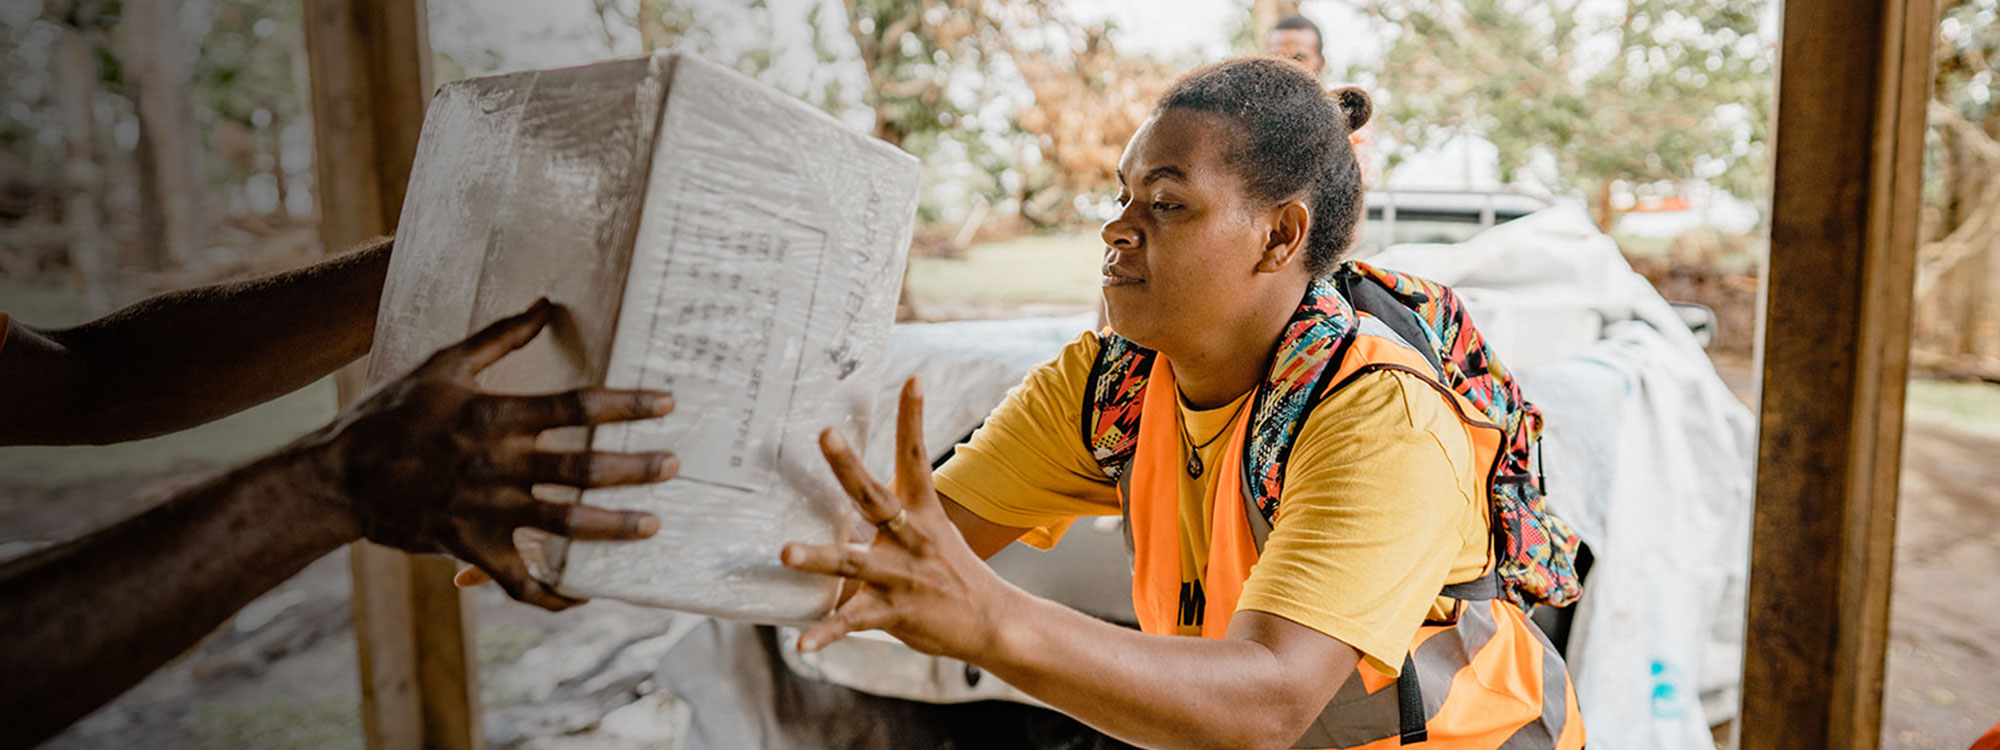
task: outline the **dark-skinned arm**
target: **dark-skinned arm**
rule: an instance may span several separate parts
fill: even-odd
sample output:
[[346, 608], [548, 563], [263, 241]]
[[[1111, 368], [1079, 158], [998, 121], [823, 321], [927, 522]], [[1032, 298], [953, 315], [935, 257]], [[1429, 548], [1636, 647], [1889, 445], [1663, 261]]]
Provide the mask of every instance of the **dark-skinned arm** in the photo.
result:
[[350, 252], [308, 267], [263, 278], [166, 293], [133, 304], [94, 321], [70, 328], [41, 329], [10, 320], [5, 346], [0, 348], [0, 445], [41, 444], [103, 444], [160, 435], [205, 423], [297, 389], [362, 356], [370, 346], [394, 238], [382, 237]]
[[76, 541], [48, 548], [0, 567], [0, 673], [15, 676], [0, 683], [0, 748], [38, 743], [113, 698], [198, 641], [241, 607], [328, 552], [362, 537], [414, 553], [447, 553], [486, 569], [514, 598], [554, 610], [577, 604], [532, 578], [511, 537], [526, 526], [578, 539], [621, 540], [651, 536], [659, 521], [649, 514], [543, 501], [529, 494], [534, 483], [594, 487], [666, 480], [678, 471], [678, 460], [668, 453], [546, 452], [535, 450], [535, 436], [544, 429], [658, 417], [672, 410], [672, 397], [660, 392], [587, 389], [546, 396], [498, 396], [476, 390], [475, 374], [533, 338], [550, 317], [552, 306], [544, 301], [445, 350], [342, 414], [335, 422], [271, 455], [181, 492], [151, 511]]
[[841, 483], [867, 520], [880, 523], [904, 514], [901, 525], [889, 524], [867, 545], [787, 545], [781, 558], [790, 568], [852, 579], [859, 590], [829, 617], [801, 634], [800, 648], [811, 652], [855, 630], [883, 629], [919, 651], [958, 658], [981, 667], [1057, 709], [1127, 743], [1154, 748], [1284, 748], [1300, 737], [1358, 662], [1359, 652], [1339, 640], [1280, 617], [1250, 610], [1235, 614], [1224, 639], [1162, 637], [1129, 630], [1033, 596], [1001, 579], [981, 560], [1023, 531], [982, 521], [935, 492], [922, 448], [920, 391], [914, 380], [905, 386], [898, 424], [895, 490], [876, 482], [838, 432], [823, 433], [821, 446]]
[[1103, 621], [1016, 589], [1011, 603], [998, 608], [1001, 614], [990, 640], [970, 661], [1074, 718], [1137, 746], [1157, 748], [1290, 748], [1331, 699], [1341, 680], [1357, 668], [1359, 652], [1336, 639], [1278, 616], [1252, 611], [1236, 612], [1223, 639], [1169, 637], [1146, 634]]

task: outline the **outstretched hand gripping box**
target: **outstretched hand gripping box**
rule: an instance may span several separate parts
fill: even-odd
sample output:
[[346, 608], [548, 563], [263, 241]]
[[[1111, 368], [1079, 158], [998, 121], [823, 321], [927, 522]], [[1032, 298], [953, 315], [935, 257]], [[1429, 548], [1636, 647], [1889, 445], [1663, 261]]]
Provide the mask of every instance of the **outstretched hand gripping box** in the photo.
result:
[[801, 622], [826, 614], [836, 593], [831, 580], [794, 573], [777, 564], [784, 542], [843, 540], [852, 512], [817, 448], [817, 431], [832, 425], [865, 446], [868, 416], [880, 386], [870, 372], [884, 350], [910, 241], [919, 167], [915, 158], [728, 69], [692, 57], [661, 53], [650, 57], [465, 80], [441, 86], [426, 115], [382, 302], [369, 376], [378, 382], [408, 371], [432, 352], [547, 295], [562, 310], [538, 339], [482, 375], [482, 386], [505, 393], [549, 393], [587, 385], [670, 390], [677, 410], [663, 420], [547, 432], [543, 449], [675, 452], [682, 460], [681, 476], [664, 484], [586, 490], [585, 503], [651, 511], [663, 519], [659, 535], [641, 542], [549, 544], [545, 576], [568, 596], [601, 597], [760, 622]]

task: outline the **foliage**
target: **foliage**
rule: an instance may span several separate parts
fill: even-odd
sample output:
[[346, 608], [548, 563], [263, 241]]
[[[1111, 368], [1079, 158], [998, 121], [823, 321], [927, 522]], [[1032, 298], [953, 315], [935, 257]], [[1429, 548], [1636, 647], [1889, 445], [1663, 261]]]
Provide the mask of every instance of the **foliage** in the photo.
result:
[[1286, 16], [1300, 13], [1302, 0], [1249, 0], [1242, 21], [1231, 38], [1231, 47], [1237, 55], [1255, 55], [1264, 53], [1268, 35], [1277, 22]]
[[118, 0], [56, 0], [44, 3], [40, 15], [9, 13], [0, 14], [0, 100], [9, 104], [0, 108], [0, 147], [10, 160], [49, 167], [61, 158], [61, 143], [50, 70], [56, 34], [63, 28], [74, 29], [86, 34], [98, 56], [99, 91], [123, 98], [126, 94], [122, 65], [109, 46], [110, 35], [121, 19]]
[[210, 184], [238, 188], [250, 180], [268, 181], [275, 210], [281, 210], [289, 184], [287, 171], [304, 176], [306, 163], [294, 163], [288, 171], [283, 154], [285, 131], [305, 115], [308, 83], [303, 79], [303, 10], [301, 0], [216, 0], [208, 33], [202, 37], [192, 66], [190, 90], [195, 98], [196, 116], [209, 134], [208, 151], [216, 157], [206, 160]]
[[1065, 57], [1043, 54], [1023, 56], [1017, 63], [1034, 96], [1033, 103], [1017, 114], [1019, 129], [1032, 136], [1041, 161], [1020, 167], [1024, 173], [1018, 197], [1021, 215], [1035, 225], [1045, 227], [1076, 223], [1085, 217], [1078, 199], [1106, 195], [1115, 190], [1117, 165], [1125, 145], [1174, 77], [1170, 66], [1142, 57], [1121, 54], [1113, 47], [1105, 28], [1077, 29], [1078, 45]]
[[1377, 120], [1395, 146], [1389, 168], [1412, 153], [1460, 134], [1485, 138], [1497, 146], [1502, 180], [1530, 175], [1558, 189], [1590, 194], [1598, 222], [1607, 227], [1616, 216], [1610, 198], [1620, 184], [1636, 191], [1686, 180], [1707, 180], [1740, 198], [1755, 199], [1765, 192], [1768, 156], [1765, 146], [1771, 105], [1773, 45], [1758, 26], [1766, 0], [1727, 0], [1698, 4], [1658, 0], [1625, 0], [1617, 5], [1579, 0], [1369, 0], [1362, 10], [1396, 35], [1378, 74], [1382, 92]]
[[1992, 62], [2000, 52], [2000, 0], [1951, 0], [1942, 8], [1936, 54], [1938, 68], [1934, 81], [1933, 98], [1955, 109], [1967, 119], [1977, 122], [1990, 134], [2000, 130], [2000, 101], [1994, 96], [1996, 83]]

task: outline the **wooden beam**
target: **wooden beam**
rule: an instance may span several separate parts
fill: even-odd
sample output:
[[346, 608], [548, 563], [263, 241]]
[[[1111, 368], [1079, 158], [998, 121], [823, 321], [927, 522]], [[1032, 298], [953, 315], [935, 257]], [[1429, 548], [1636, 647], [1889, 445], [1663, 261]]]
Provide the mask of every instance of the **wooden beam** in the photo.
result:
[[1935, 31], [1935, 0], [1815, 0], [1785, 4], [1780, 45], [1771, 242], [1759, 351], [1763, 387], [1740, 739], [1742, 748], [1874, 748], [1880, 741], [1883, 676], [1921, 180], [1926, 105], [1932, 71], [1931, 46]]
[[[364, 240], [394, 232], [432, 84], [424, 0], [306, 0], [305, 18], [316, 150], [316, 186], [322, 243], [328, 252], [341, 252]], [[353, 609], [362, 682], [365, 735], [370, 748], [481, 748], [484, 742], [474, 661], [470, 599], [451, 584], [454, 564], [443, 557], [414, 557], [366, 543], [352, 547]], [[365, 363], [347, 368], [339, 377], [343, 406], [362, 391]]]
[[306, 0], [305, 17], [317, 170], [315, 187], [320, 209], [322, 237], [329, 252], [343, 251], [364, 240], [394, 232], [414, 157], [423, 115], [433, 87], [424, 0]]

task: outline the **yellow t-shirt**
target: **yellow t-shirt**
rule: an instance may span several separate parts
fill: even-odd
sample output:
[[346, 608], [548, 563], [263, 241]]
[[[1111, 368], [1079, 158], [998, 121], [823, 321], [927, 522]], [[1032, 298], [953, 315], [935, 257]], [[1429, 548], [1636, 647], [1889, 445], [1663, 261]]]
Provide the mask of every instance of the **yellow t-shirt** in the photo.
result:
[[[1444, 397], [1415, 377], [1395, 370], [1367, 374], [1326, 398], [1309, 416], [1294, 445], [1273, 531], [1241, 594], [1237, 609], [1267, 612], [1299, 623], [1355, 647], [1375, 669], [1394, 675], [1423, 619], [1448, 616], [1452, 602], [1437, 595], [1443, 584], [1475, 579], [1486, 566], [1489, 550], [1483, 476], [1470, 439]], [[1050, 548], [1077, 516], [1120, 514], [1118, 491], [1097, 465], [1080, 438], [1084, 389], [1100, 344], [1095, 333], [1082, 334], [1054, 360], [1034, 370], [936, 474], [938, 490], [986, 521], [1029, 529], [1021, 541]], [[1198, 451], [1206, 469], [1198, 480], [1182, 472], [1179, 505], [1184, 583], [1203, 579], [1217, 469], [1228, 441], [1225, 435]], [[1189, 438], [1200, 444], [1226, 427], [1242, 401], [1212, 410], [1181, 408]], [[1199, 634], [1199, 625], [1181, 627], [1182, 634]]]

